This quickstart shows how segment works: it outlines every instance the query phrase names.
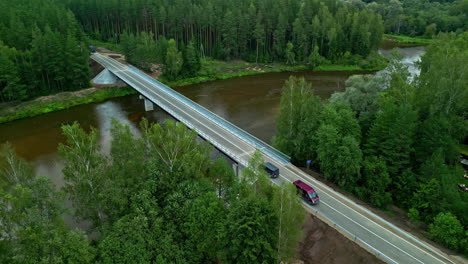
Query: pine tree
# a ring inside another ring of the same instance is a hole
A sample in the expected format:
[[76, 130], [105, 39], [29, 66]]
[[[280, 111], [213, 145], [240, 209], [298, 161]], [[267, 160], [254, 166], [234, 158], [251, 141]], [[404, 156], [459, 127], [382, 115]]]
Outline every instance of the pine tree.
[[192, 76], [197, 72], [200, 70], [201, 66], [200, 57], [195, 47], [195, 45], [193, 41], [189, 42], [189, 43], [185, 49], [184, 56], [183, 72], [188, 76]]
[[170, 39], [168, 43], [168, 46], [166, 56], [165, 72], [168, 76], [169, 78], [174, 79], [178, 76], [182, 68], [183, 64], [183, 58], [181, 52], [177, 50], [176, 44], [174, 39]]

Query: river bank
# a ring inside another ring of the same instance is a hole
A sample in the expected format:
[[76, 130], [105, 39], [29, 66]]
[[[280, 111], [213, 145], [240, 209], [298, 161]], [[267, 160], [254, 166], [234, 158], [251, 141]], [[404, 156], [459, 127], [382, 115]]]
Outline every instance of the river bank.
[[432, 41], [432, 39], [425, 38], [421, 37], [413, 37], [402, 35], [401, 35], [384, 34], [384, 40], [389, 41], [391, 41], [397, 43], [400, 47], [407, 46], [422, 46], [429, 45]]
[[185, 78], [173, 81], [166, 80], [163, 76], [158, 79], [171, 87], [178, 86], [183, 86], [196, 84], [208, 81], [221, 80], [251, 75], [255, 75], [267, 73], [280, 72], [315, 71], [321, 71], [325, 72], [332, 71], [352, 71], [375, 72], [383, 69], [386, 67], [388, 60], [383, 56], [377, 53], [376, 53], [368, 57], [353, 64], [324, 64], [313, 68], [308, 65], [301, 64], [299, 65], [289, 65], [273, 62], [275, 63], [254, 63], [241, 60], [225, 61], [216, 60], [209, 58], [202, 60], [202, 65], [200, 70], [195, 77]]
[[64, 92], [46, 96], [39, 97], [33, 100], [15, 104], [11, 103], [0, 106], [0, 123], [3, 123], [19, 119], [27, 118], [65, 109], [75, 106], [95, 102], [101, 102], [108, 99], [137, 93], [133, 89], [126, 87], [105, 87], [103, 88], [89, 88], [72, 92]]

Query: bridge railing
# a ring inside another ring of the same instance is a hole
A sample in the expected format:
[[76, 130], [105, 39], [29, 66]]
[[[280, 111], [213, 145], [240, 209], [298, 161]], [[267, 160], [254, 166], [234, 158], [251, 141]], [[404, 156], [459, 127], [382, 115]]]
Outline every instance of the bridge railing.
[[290, 157], [266, 143], [247, 132], [242, 129], [205, 108], [160, 82], [152, 78], [139, 70], [135, 67], [128, 65], [129, 69], [140, 75], [148, 81], [156, 85], [161, 89], [180, 101], [189, 106], [194, 110], [210, 119], [210, 120], [236, 135], [243, 140], [253, 145], [258, 149], [264, 152], [273, 158], [284, 164], [290, 163]]

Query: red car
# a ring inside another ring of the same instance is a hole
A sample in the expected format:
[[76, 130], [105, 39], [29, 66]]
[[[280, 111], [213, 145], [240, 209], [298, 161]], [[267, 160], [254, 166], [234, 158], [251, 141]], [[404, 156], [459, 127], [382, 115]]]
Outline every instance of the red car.
[[297, 192], [301, 195], [304, 200], [310, 204], [315, 205], [319, 203], [319, 197], [318, 195], [312, 187], [305, 183], [300, 180], [297, 180], [292, 183], [296, 186], [297, 190]]

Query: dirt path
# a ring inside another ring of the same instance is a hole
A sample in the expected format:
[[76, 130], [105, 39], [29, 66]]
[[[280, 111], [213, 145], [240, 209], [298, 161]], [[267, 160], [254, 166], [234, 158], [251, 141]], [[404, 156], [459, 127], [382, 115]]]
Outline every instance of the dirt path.
[[313, 215], [307, 215], [306, 220], [302, 228], [304, 233], [304, 237], [300, 243], [298, 250], [299, 259], [305, 264], [319, 263], [324, 264], [350, 264], [373, 263], [383, 264], [384, 262], [368, 252], [352, 241], [345, 237], [337, 231], [323, 222]]

